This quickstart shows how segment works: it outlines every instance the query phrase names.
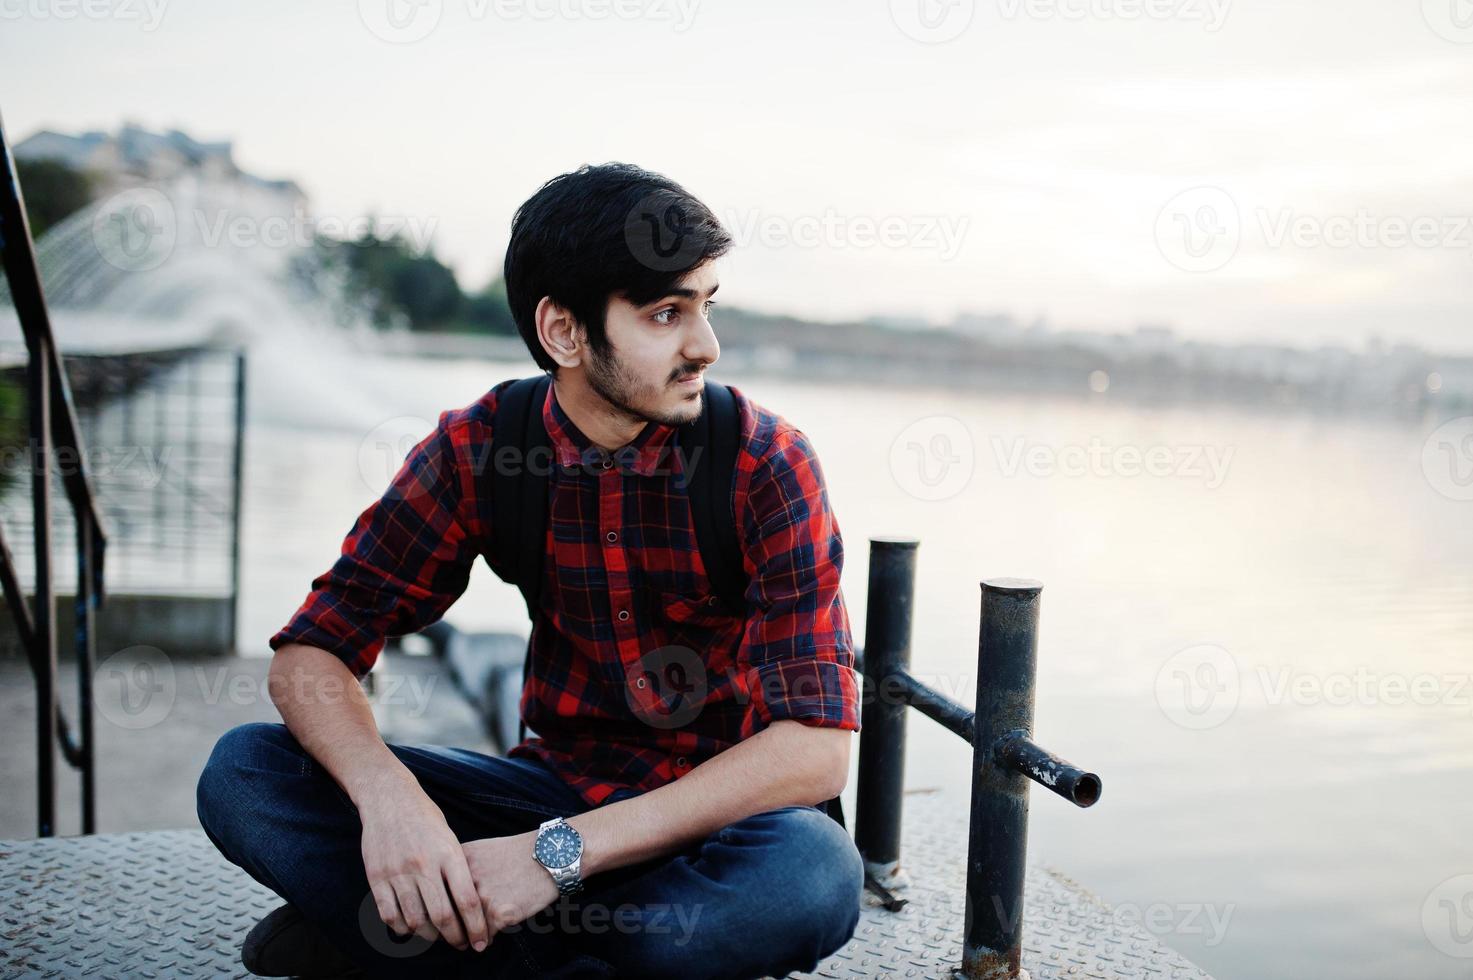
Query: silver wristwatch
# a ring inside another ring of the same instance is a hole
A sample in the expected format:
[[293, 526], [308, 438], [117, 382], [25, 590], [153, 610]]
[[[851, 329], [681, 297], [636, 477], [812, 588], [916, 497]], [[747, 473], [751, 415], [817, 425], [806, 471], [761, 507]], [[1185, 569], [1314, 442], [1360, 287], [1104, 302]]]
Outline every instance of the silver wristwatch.
[[582, 889], [581, 864], [583, 841], [581, 834], [560, 816], [541, 823], [534, 845], [534, 858], [548, 870], [562, 895], [571, 895]]

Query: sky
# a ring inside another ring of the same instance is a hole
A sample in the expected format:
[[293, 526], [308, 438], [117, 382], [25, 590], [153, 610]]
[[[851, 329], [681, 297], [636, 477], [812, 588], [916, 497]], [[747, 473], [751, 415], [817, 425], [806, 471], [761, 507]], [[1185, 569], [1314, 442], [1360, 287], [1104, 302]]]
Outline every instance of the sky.
[[724, 303], [830, 321], [881, 314], [938, 323], [967, 311], [1046, 319], [1055, 328], [1127, 331], [1140, 324], [1169, 326], [1191, 339], [1359, 347], [1372, 335], [1450, 352], [1473, 352], [1473, 8], [1469, 0], [335, 0], [330, 1], [0, 0], [0, 111], [12, 143], [40, 129], [178, 128], [201, 140], [233, 140], [238, 164], [262, 176], [297, 179], [319, 218], [349, 222], [371, 211], [422, 229], [469, 290], [498, 274], [513, 211], [548, 178], [583, 164], [622, 159], [670, 175], [704, 200], [734, 233], [738, 246], [720, 265]]

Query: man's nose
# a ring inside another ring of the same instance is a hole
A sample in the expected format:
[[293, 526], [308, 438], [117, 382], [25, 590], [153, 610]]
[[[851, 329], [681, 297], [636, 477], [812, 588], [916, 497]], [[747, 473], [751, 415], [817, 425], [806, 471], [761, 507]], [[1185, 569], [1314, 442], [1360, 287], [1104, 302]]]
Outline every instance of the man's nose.
[[701, 316], [696, 319], [695, 325], [683, 352], [688, 361], [704, 363], [708, 365], [717, 361], [720, 354], [720, 344], [706, 316]]

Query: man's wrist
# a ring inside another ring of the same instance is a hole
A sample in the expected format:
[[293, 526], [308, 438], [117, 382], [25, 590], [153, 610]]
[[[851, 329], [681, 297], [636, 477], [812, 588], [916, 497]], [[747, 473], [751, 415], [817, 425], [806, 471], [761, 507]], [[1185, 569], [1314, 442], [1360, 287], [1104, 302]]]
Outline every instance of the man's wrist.
[[343, 788], [359, 811], [374, 809], [379, 804], [401, 797], [405, 793], [424, 792], [413, 775], [391, 752], [386, 762], [366, 766], [346, 779]]

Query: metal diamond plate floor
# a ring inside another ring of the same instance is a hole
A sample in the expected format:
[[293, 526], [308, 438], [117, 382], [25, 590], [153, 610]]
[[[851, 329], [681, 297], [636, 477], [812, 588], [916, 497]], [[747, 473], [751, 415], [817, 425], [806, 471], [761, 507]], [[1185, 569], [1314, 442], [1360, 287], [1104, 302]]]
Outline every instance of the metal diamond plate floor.
[[[55, 839], [0, 842], [0, 977], [245, 977], [238, 955], [241, 940], [252, 924], [280, 901], [220, 856], [201, 831], [172, 831]], [[897, 914], [884, 910], [870, 894], [854, 939], [820, 966], [814, 977], [948, 977], [961, 956], [964, 860], [966, 837], [964, 815], [943, 810], [940, 800], [912, 796], [906, 804], [903, 860], [914, 882], [903, 895], [910, 903]], [[1062, 875], [1038, 867], [1029, 871], [1023, 963], [1033, 980], [1124, 980], [1210, 980], [1206, 974], [1144, 931], [1120, 929], [1108, 907]]]

